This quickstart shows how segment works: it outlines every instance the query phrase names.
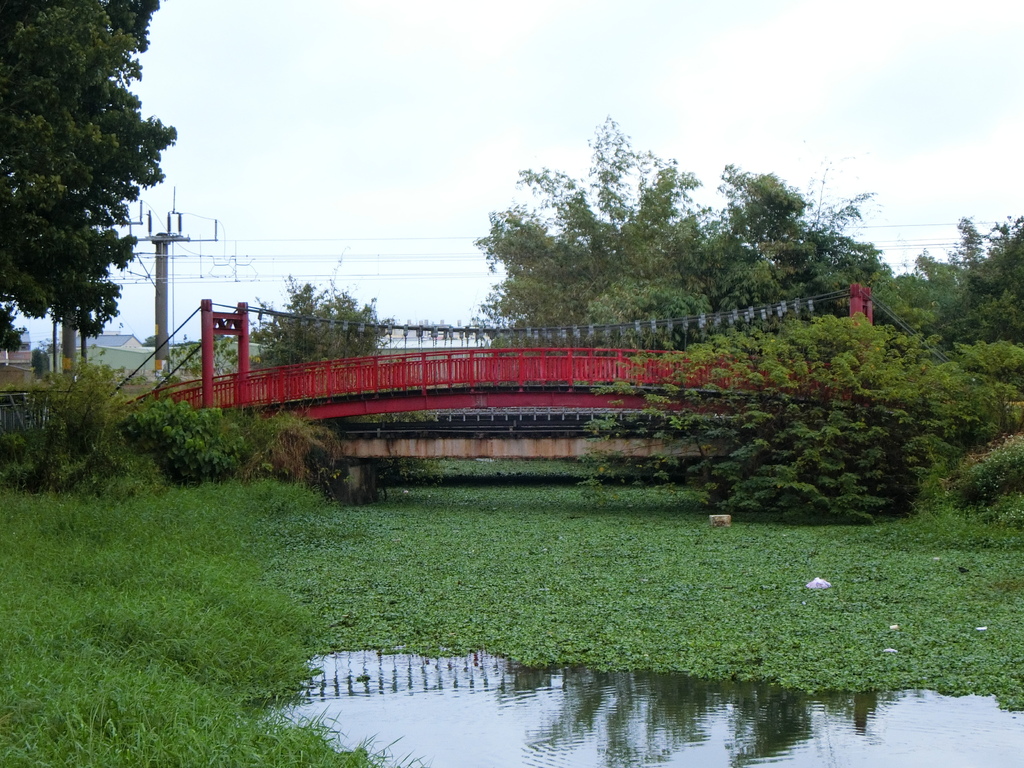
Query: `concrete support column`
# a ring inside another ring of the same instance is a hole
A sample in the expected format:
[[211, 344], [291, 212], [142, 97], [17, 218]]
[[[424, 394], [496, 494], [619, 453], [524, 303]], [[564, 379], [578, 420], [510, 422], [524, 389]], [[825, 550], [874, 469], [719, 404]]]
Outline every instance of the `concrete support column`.
[[373, 461], [353, 459], [342, 459], [335, 463], [323, 482], [326, 495], [334, 500], [346, 505], [359, 505], [375, 502], [378, 498], [377, 471], [376, 465]]
[[161, 373], [166, 370], [169, 357], [168, 340], [169, 333], [168, 320], [168, 240], [155, 239], [155, 340], [156, 349], [154, 366], [157, 373]]

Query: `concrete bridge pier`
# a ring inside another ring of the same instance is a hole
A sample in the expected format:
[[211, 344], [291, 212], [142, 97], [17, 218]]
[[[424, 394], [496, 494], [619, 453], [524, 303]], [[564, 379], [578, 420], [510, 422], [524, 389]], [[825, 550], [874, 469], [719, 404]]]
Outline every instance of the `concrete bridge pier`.
[[362, 505], [378, 501], [377, 469], [375, 461], [371, 459], [359, 459], [348, 458], [338, 460], [331, 466], [323, 469], [322, 487], [327, 497], [344, 505]]

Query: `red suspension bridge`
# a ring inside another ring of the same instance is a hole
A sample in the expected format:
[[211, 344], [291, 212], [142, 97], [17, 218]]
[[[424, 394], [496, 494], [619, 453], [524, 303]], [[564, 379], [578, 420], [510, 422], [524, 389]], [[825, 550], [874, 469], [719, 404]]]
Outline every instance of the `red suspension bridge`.
[[[621, 382], [637, 387], [656, 387], [669, 382], [695, 390], [723, 383], [711, 366], [682, 373], [680, 364], [664, 352], [623, 349], [547, 347], [543, 348], [451, 349], [385, 354], [251, 370], [249, 363], [249, 307], [240, 303], [234, 312], [216, 312], [210, 299], [202, 303], [202, 379], [160, 388], [155, 394], [190, 403], [193, 407], [292, 409], [318, 419], [430, 410], [521, 408], [575, 409], [579, 408], [643, 408], [641, 396], [609, 394], [594, 391]], [[237, 336], [239, 367], [238, 373], [214, 376], [214, 337]], [[854, 284], [849, 292], [851, 316], [860, 313], [871, 319], [872, 307], [870, 290]]]

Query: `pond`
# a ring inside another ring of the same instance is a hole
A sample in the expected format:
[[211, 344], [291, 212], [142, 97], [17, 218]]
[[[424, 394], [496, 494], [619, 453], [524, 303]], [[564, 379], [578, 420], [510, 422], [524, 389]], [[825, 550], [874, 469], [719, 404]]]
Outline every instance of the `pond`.
[[809, 695], [754, 683], [709, 682], [675, 674], [604, 672], [575, 668], [531, 669], [482, 652], [463, 657], [439, 658], [359, 652], [334, 654], [314, 661], [324, 672], [313, 679], [293, 715], [297, 720], [319, 718], [336, 732], [342, 745], [350, 749], [368, 738], [398, 761], [416, 759], [436, 768], [556, 768], [620, 768], [636, 766], [746, 766], [770, 763], [786, 766], [925, 766], [929, 768], [1019, 765], [1024, 749], [1024, 713], [1000, 712], [994, 699], [983, 697], [952, 698], [925, 691]]

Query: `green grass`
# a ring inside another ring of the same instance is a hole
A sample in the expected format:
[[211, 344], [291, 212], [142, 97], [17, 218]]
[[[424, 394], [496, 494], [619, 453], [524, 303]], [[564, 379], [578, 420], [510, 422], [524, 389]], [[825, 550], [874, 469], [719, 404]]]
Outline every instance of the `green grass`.
[[[272, 565], [276, 580], [314, 610], [323, 626], [322, 648], [403, 650], [431, 655], [486, 649], [530, 665], [579, 664], [602, 669], [640, 669], [683, 672], [711, 679], [764, 680], [807, 691], [927, 688], [951, 694], [996, 694], [1004, 706], [1024, 709], [1024, 576], [1019, 569], [1024, 542], [1018, 534], [981, 526], [949, 513], [869, 526], [800, 526], [739, 520], [730, 528], [710, 529], [706, 511], [686, 498], [628, 487], [604, 496], [580, 487], [413, 488], [378, 506], [276, 517], [270, 525], [282, 548]], [[831, 581], [831, 590], [809, 590], [804, 585], [817, 575]]]
[[294, 727], [263, 704], [291, 698], [305, 677], [315, 626], [307, 610], [263, 580], [260, 549], [253, 544], [252, 526], [262, 517], [285, 507], [316, 506], [316, 501], [299, 489], [271, 485], [206, 487], [120, 502], [5, 493], [0, 496], [0, 570], [4, 586], [0, 598], [0, 759], [3, 766], [367, 766], [365, 752], [342, 754], [333, 751], [319, 727]]

